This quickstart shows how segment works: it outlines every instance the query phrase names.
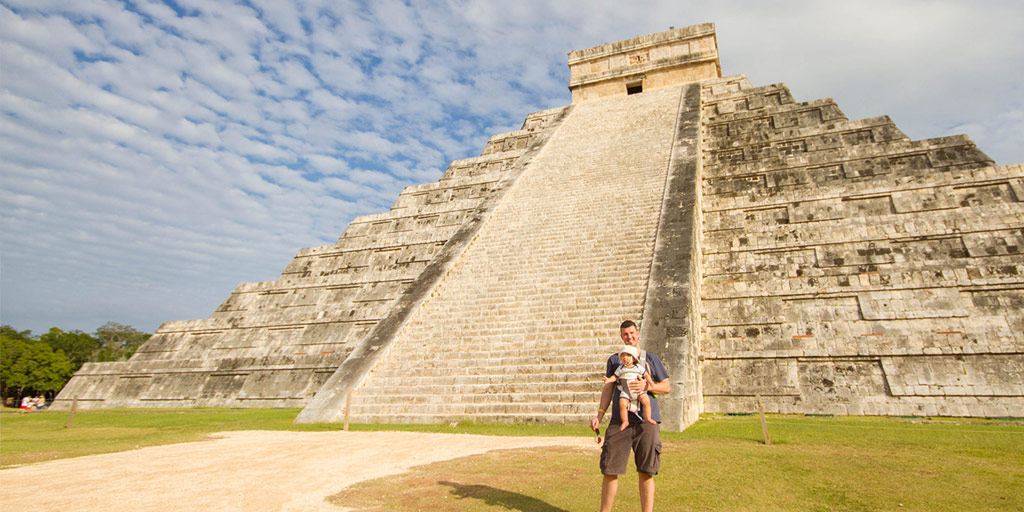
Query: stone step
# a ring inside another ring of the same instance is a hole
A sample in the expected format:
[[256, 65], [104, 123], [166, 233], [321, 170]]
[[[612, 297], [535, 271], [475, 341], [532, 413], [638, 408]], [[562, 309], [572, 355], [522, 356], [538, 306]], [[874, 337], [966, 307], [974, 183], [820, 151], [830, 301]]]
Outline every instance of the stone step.
[[340, 251], [356, 251], [363, 250], [376, 251], [407, 247], [419, 244], [429, 244], [443, 242], [449, 238], [474, 211], [475, 205], [473, 208], [453, 209], [437, 213], [432, 225], [417, 229], [417, 217], [407, 217], [401, 220], [407, 223], [401, 227], [401, 231], [393, 231], [390, 225], [377, 228], [367, 228], [363, 230], [347, 232], [338, 239], [336, 244]]
[[[446, 377], [443, 382], [469, 386], [501, 386], [522, 383], [524, 379], [547, 386], [590, 385], [600, 384], [604, 369], [603, 362], [598, 369], [588, 369], [583, 372], [556, 372], [531, 375], [527, 376], [516, 372], [510, 372], [502, 374], [492, 374], [469, 372]], [[410, 367], [404, 372], [394, 372], [390, 375], [382, 375], [374, 374], [374, 386], [365, 386], [360, 388], [360, 393], [365, 389], [377, 388], [387, 390], [402, 387], [424, 387], [435, 385], [439, 382], [437, 376], [426, 376], [411, 372]]]
[[[774, 171], [750, 175], [711, 178], [704, 182], [703, 189], [708, 201], [703, 210], [709, 212], [795, 202], [803, 203], [843, 197], [867, 196], [905, 191], [920, 191], [927, 195], [929, 188], [950, 187], [956, 176], [987, 165], [983, 162], [967, 160], [940, 167], [930, 165], [925, 154], [907, 154], [907, 158], [922, 159], [920, 163], [897, 167], [876, 165], [880, 160], [890, 162], [901, 155], [867, 160], [837, 161], [827, 166], [796, 168], [786, 171]], [[878, 174], [860, 174], [861, 170]]]
[[[774, 188], [798, 185], [816, 186], [820, 184], [840, 185], [834, 180], [847, 179], [852, 187], [858, 184], [853, 178], [882, 178], [892, 173], [903, 173], [917, 169], [969, 169], [992, 166], [988, 157], [976, 149], [967, 139], [959, 137], [945, 137], [923, 141], [893, 141], [866, 146], [859, 152], [841, 151], [807, 153], [789, 156], [786, 160], [761, 161], [746, 163], [742, 162], [727, 166], [712, 164], [706, 177], [710, 180], [746, 179], [765, 176], [770, 180], [761, 185]], [[798, 180], [786, 177], [806, 172], [810, 179]], [[968, 166], [963, 164], [977, 164]]]
[[742, 74], [737, 74], [718, 78], [705, 80], [701, 82], [702, 90], [702, 98], [706, 100], [711, 98], [740, 92], [754, 88], [754, 85]]
[[525, 416], [538, 414], [587, 415], [593, 416], [596, 412], [599, 396], [595, 395], [592, 401], [585, 403], [565, 402], [559, 403], [553, 402], [481, 403], [404, 404], [365, 404], [353, 402], [350, 410], [350, 414], [399, 415], [412, 413], [417, 414], [448, 415], [468, 415], [474, 418], [481, 417], [492, 414], [501, 414]]
[[722, 277], [707, 279], [702, 288], [702, 297], [707, 301], [732, 298], [757, 297], [767, 297], [783, 293], [795, 297], [803, 295], [832, 296], [863, 292], [888, 291], [916, 293], [921, 289], [940, 283], [946, 286], [965, 288], [998, 286], [1002, 289], [1013, 289], [1024, 282], [1024, 269], [1013, 265], [1013, 259], [1008, 257], [983, 265], [966, 259], [959, 265], [938, 260], [930, 266], [919, 264], [911, 266], [878, 264], [871, 267], [876, 269], [866, 273], [855, 267], [843, 267], [849, 274], [783, 278], [775, 276], [744, 275], [742, 280], [714, 281]]
[[[502, 327], [500, 335], [495, 335], [494, 339], [484, 340], [478, 334], [468, 335], [448, 333], [441, 339], [435, 337], [419, 339], [412, 337], [400, 347], [392, 347], [390, 354], [430, 354], [440, 351], [454, 358], [479, 356], [496, 357], [594, 357], [603, 354], [612, 354], [621, 344], [616, 332], [618, 324], [604, 325], [602, 330], [591, 330], [568, 325], [567, 330], [555, 332], [545, 328], [533, 327], [529, 330], [514, 330]], [[476, 333], [483, 333], [489, 331], [481, 330]]]
[[431, 354], [413, 354], [403, 353], [390, 355], [388, 362], [378, 366], [377, 371], [401, 371], [410, 367], [414, 367], [421, 370], [456, 367], [471, 369], [475, 372], [485, 372], [490, 368], [507, 366], [521, 369], [526, 372], [535, 365], [534, 361], [541, 360], [546, 364], [555, 365], [589, 365], [595, 371], [603, 371], [604, 363], [610, 353], [587, 356], [547, 356], [538, 358], [537, 356], [507, 357], [476, 357], [466, 353], [456, 354], [435, 352]]
[[[810, 101], [789, 103], [778, 105], [767, 105], [760, 108], [736, 111], [731, 113], [719, 114], [705, 120], [702, 127], [705, 133], [719, 139], [728, 136], [753, 130], [779, 130], [796, 126], [814, 126], [833, 121], [847, 120], [831, 98]], [[728, 128], [723, 131], [723, 126]]]
[[334, 294], [346, 290], [354, 296], [365, 293], [374, 293], [382, 287], [400, 287], [410, 284], [415, 276], [404, 276], [405, 269], [400, 274], [397, 270], [389, 273], [371, 271], [368, 267], [361, 267], [361, 273], [355, 273], [340, 275], [301, 279], [282, 279], [276, 282], [258, 283], [264, 285], [257, 288], [246, 288], [240, 285], [225, 304], [233, 303], [246, 300], [245, 295], [276, 294], [309, 295], [314, 294]]
[[[474, 392], [470, 386], [452, 384], [444, 386], [422, 386], [417, 388], [407, 387], [387, 389], [380, 387], [359, 389], [352, 399], [353, 403], [368, 403], [366, 408], [393, 406], [436, 406], [446, 404], [543, 403], [592, 403], [595, 407], [601, 396], [602, 383], [596, 380], [587, 388], [581, 385], [579, 390], [573, 390], [567, 385], [533, 384], [522, 383], [513, 385], [478, 387], [479, 392]], [[501, 386], [508, 390], [498, 390]]]
[[520, 130], [518, 131], [495, 135], [490, 138], [481, 154], [483, 156], [499, 152], [520, 151], [524, 152], [537, 136], [537, 131]]
[[[637, 306], [629, 300], [615, 300], [617, 297], [613, 293], [593, 286], [562, 286], [562, 283], [552, 283], [550, 278], [545, 284], [559, 287], [559, 291], [545, 290], [538, 290], [529, 283], [524, 283], [516, 286], [514, 292], [497, 295], [486, 294], [470, 297], [451, 311], [470, 311], [500, 307], [502, 311], [490, 311], [497, 316], [515, 317], [523, 310], [530, 310], [554, 300], [563, 299], [570, 299], [571, 306], [575, 308], [587, 308], [593, 311], [595, 319], [602, 318], [608, 314]], [[573, 299], [583, 293], [591, 294], [594, 298], [607, 300], [595, 302], [578, 302]], [[469, 291], [466, 287], [449, 286], [438, 290], [442, 292]], [[634, 280], [624, 279], [609, 280], [609, 284], [626, 282], [632, 284]], [[485, 293], [491, 289], [485, 288]]]
[[[410, 326], [404, 335], [409, 342], [417, 345], [427, 340], [436, 340], [457, 350], [471, 350], [486, 349], [488, 345], [505, 348], [546, 351], [554, 344], [563, 344], [573, 346], [585, 346], [590, 344], [601, 346], [613, 341], [613, 336], [605, 331], [616, 326], [625, 318], [635, 317], [640, 308], [638, 303], [634, 308], [614, 314], [610, 314], [592, 321], [583, 322], [566, 317], [549, 317], [541, 321], [535, 321], [531, 329], [496, 326], [490, 327], [461, 327], [457, 335], [442, 326]], [[494, 319], [481, 311], [446, 315], [437, 317], [449, 323], [466, 321], [480, 323], [489, 323]], [[536, 316], [545, 312], [548, 308], [541, 305], [532, 310], [524, 310], [524, 314]], [[538, 333], [537, 329], [548, 329], [549, 333]], [[488, 341], [473, 341], [484, 337]]]
[[572, 358], [585, 358], [590, 359], [612, 354], [619, 346], [619, 341], [613, 338], [610, 332], [603, 336], [582, 332], [558, 338], [553, 337], [550, 333], [534, 332], [515, 333], [496, 340], [482, 340], [475, 337], [452, 337], [444, 341], [428, 338], [418, 342], [413, 337], [401, 347], [394, 347], [390, 353], [392, 356], [411, 357], [431, 357], [438, 353], [454, 360], [469, 359], [504, 359], [541, 358], [545, 360], [564, 360], [571, 363]]
[[[997, 268], [1015, 265], [1014, 255], [1008, 252], [986, 255], [983, 260], [971, 256], [959, 235], [947, 238], [926, 239], [911, 243], [891, 243], [884, 241], [866, 241], [859, 243], [836, 244], [835, 256], [819, 260], [811, 250], [805, 251], [809, 257], [789, 262], [780, 261], [777, 253], [751, 253], [751, 259], [706, 258], [704, 285], [708, 286], [743, 281], [746, 288], [754, 283], [790, 281], [793, 286], [798, 286], [801, 279], [847, 279], [858, 276], [869, 266], [876, 271], [894, 274], [900, 273], [941, 274], [942, 270], [956, 268], [960, 265]], [[985, 251], [986, 246], [977, 246], [978, 250]], [[857, 245], [863, 249], [848, 248]], [[731, 253], [717, 253], [718, 256]], [[832, 251], [826, 246], [824, 250]]]
[[785, 171], [790, 171], [805, 167], [817, 167], [839, 163], [868, 162], [889, 157], [910, 156], [921, 154], [926, 154], [931, 167], [948, 167], [956, 164], [970, 162], [983, 162], [987, 166], [992, 165], [990, 158], [976, 148], [969, 138], [962, 136], [950, 136], [919, 141], [905, 140], [892, 140], [861, 144], [857, 147], [838, 147], [825, 151], [816, 151], [790, 154], [783, 158], [760, 158], [747, 161], [738, 161], [734, 159], [726, 163], [716, 160], [705, 159], [706, 178], [738, 177]]
[[909, 138], [896, 128], [887, 116], [853, 121], [843, 121], [827, 125], [835, 129], [824, 130], [820, 127], [813, 127], [789, 129], [775, 133], [767, 133], [747, 136], [745, 140], [738, 141], [732, 136], [723, 141], [713, 140], [707, 142], [709, 148], [703, 152], [703, 159], [706, 166], [713, 168], [724, 166], [730, 167], [747, 162], [769, 166], [788, 167], [799, 164], [799, 158], [817, 155], [829, 156], [833, 153], [864, 154], [862, 147], [880, 143], [899, 141], [910, 142]]
[[[985, 233], [1006, 226], [1014, 226], [1019, 220], [1019, 211], [999, 212], [996, 208], [986, 207], [988, 218], [971, 218], [966, 216], [954, 219], [918, 217], [912, 220], [898, 214], [883, 214], [877, 211], [866, 213], [870, 218], [851, 216], [797, 226], [781, 226], [777, 229], [765, 229], [740, 235], [724, 231], [710, 233], [706, 238], [703, 254], [710, 254], [743, 251], [808, 249], [818, 246], [852, 243], [868, 240], [919, 239], [923, 237], [956, 234]], [[910, 231], [908, 223], [912, 223], [914, 229]], [[1012, 205], [1004, 210], [1013, 210]]]
[[720, 115], [762, 107], [768, 105], [781, 105], [795, 102], [788, 88], [784, 84], [780, 83], [754, 87], [747, 82], [747, 86], [742, 88], [719, 89], [719, 93], [713, 85], [702, 89], [702, 106], [707, 117], [711, 118]]
[[363, 412], [351, 416], [351, 422], [356, 423], [379, 424], [448, 424], [466, 421], [485, 424], [579, 424], [583, 432], [589, 432], [589, 421], [594, 416], [594, 412], [582, 414], [559, 414], [537, 413], [528, 415], [512, 414], [494, 414], [496, 413], [467, 415], [402, 413], [376, 414]]
[[[931, 239], [1002, 230], [1014, 226], [1020, 210], [1015, 202], [991, 203], [981, 206], [951, 206], [943, 209], [946, 217], [913, 218], [906, 213], [892, 211], [889, 196], [878, 196], [863, 200], [861, 205], [843, 207], [843, 203], [857, 203], [856, 200], [825, 202], [817, 209], [812, 201], [806, 210], [790, 207], [791, 214], [788, 219], [759, 218], [742, 236], [746, 241], [735, 242], [738, 232], [729, 229], [709, 230], [706, 236], [705, 251], [709, 253], [721, 252], [723, 248], [741, 249], [752, 240], [764, 237], [778, 237], [779, 242], [792, 242], [804, 247], [831, 246], [857, 244], [863, 241], [884, 241], [885, 246], [925, 241]], [[833, 233], [835, 223], [866, 228], [870, 226], [870, 231], [858, 233]], [[974, 215], [986, 216], [991, 222], [979, 223]]]
[[[604, 370], [603, 361], [578, 363], [524, 364], [515, 366], [494, 364], [490, 365], [483, 364], [479, 365], [461, 364], [457, 366], [448, 365], [444, 366], [427, 366], [425, 362], [416, 364], [416, 375], [423, 377], [449, 377], [468, 374], [481, 375], [506, 375], [510, 374], [525, 375], [538, 375], [548, 373], [579, 373], [600, 372]], [[373, 371], [375, 378], [382, 378], [405, 375], [409, 374], [409, 367], [384, 366], [383, 362]]]
[[[857, 176], [857, 170], [870, 167], [871, 162], [863, 160], [852, 162], [838, 161], [825, 167], [798, 169], [782, 174], [761, 174], [735, 179], [735, 185], [716, 186], [721, 193], [717, 193], [705, 182], [705, 192], [709, 202], [703, 207], [706, 212], [737, 209], [760, 208], [776, 205], [783, 206], [793, 203], [803, 203], [829, 199], [865, 197], [927, 187], [928, 182], [937, 183], [944, 178], [946, 183], [952, 183], [975, 170], [981, 171], [988, 166], [987, 162], [974, 160], [971, 155], [965, 155], [961, 162], [951, 162], [949, 166], [888, 168], [879, 175]], [[790, 181], [793, 185], [767, 186], [771, 182], [782, 183]], [[927, 176], [932, 178], [925, 182]]]
[[472, 176], [466, 176], [452, 177], [443, 181], [434, 182], [412, 185], [405, 187], [399, 195], [400, 199], [405, 196], [412, 196], [429, 193], [441, 190], [449, 190], [457, 188], [471, 187], [479, 185], [492, 185], [499, 181], [503, 173], [501, 172], [490, 172], [483, 174], [479, 174]]

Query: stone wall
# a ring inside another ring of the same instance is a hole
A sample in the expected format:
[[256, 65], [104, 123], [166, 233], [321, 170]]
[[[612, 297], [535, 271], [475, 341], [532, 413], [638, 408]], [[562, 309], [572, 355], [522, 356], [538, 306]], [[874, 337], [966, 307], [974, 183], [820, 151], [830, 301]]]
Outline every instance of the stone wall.
[[702, 225], [702, 163], [699, 149], [701, 145], [701, 85], [689, 84], [683, 88], [661, 214], [651, 266], [641, 326], [641, 339], [646, 349], [658, 354], [669, 371], [672, 388], [671, 393], [658, 397], [663, 427], [672, 430], [681, 430], [697, 421], [703, 409], [703, 399], [700, 348], [702, 332], [700, 294], [703, 268], [701, 263]]
[[713, 412], [752, 411], [758, 394], [769, 412], [804, 413], [981, 416], [1024, 416], [1024, 357], [1024, 208], [1020, 165], [997, 167], [964, 136], [911, 142], [885, 117], [848, 122], [831, 99], [797, 103], [783, 85], [752, 87], [742, 76], [704, 82], [704, 280], [702, 297], [705, 319], [703, 380], [706, 410]]

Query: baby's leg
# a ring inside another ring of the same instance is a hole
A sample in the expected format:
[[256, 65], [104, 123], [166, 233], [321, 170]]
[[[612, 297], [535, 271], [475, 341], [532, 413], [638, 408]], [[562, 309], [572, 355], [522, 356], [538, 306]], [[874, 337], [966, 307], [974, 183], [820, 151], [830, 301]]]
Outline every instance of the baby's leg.
[[629, 413], [630, 400], [624, 397], [619, 399], [619, 408], [621, 423], [620, 427], [620, 431], [624, 430], [628, 427], [629, 423], [628, 415]]
[[642, 393], [638, 398], [640, 402], [643, 406], [645, 419], [646, 422], [652, 424], [657, 424], [657, 422], [652, 419], [651, 412], [651, 405], [649, 395], [646, 393]]

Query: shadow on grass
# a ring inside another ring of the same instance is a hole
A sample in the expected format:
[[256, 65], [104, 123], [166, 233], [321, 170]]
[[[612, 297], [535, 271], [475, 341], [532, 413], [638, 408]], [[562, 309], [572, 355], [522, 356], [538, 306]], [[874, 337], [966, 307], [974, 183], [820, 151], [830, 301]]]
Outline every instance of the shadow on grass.
[[452, 493], [459, 498], [471, 498], [480, 500], [489, 505], [500, 506], [510, 510], [517, 510], [525, 512], [569, 512], [565, 510], [538, 499], [518, 493], [500, 489], [485, 485], [467, 485], [449, 481], [439, 481], [438, 484], [452, 487]]

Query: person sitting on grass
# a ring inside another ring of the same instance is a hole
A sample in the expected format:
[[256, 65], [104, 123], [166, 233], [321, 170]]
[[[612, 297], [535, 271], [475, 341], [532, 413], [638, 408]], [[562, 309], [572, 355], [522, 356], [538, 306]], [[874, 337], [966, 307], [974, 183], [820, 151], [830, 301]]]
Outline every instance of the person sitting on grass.
[[618, 406], [622, 420], [620, 431], [625, 430], [629, 425], [628, 413], [638, 411], [637, 401], [643, 406], [644, 421], [651, 424], [658, 424], [651, 418], [651, 408], [650, 399], [646, 391], [631, 391], [628, 385], [629, 381], [646, 380], [649, 386], [653, 388], [654, 384], [644, 362], [640, 361], [639, 352], [636, 347], [626, 345], [619, 353], [620, 364], [613, 375], [605, 378], [603, 382], [608, 383], [618, 382], [620, 393]]

